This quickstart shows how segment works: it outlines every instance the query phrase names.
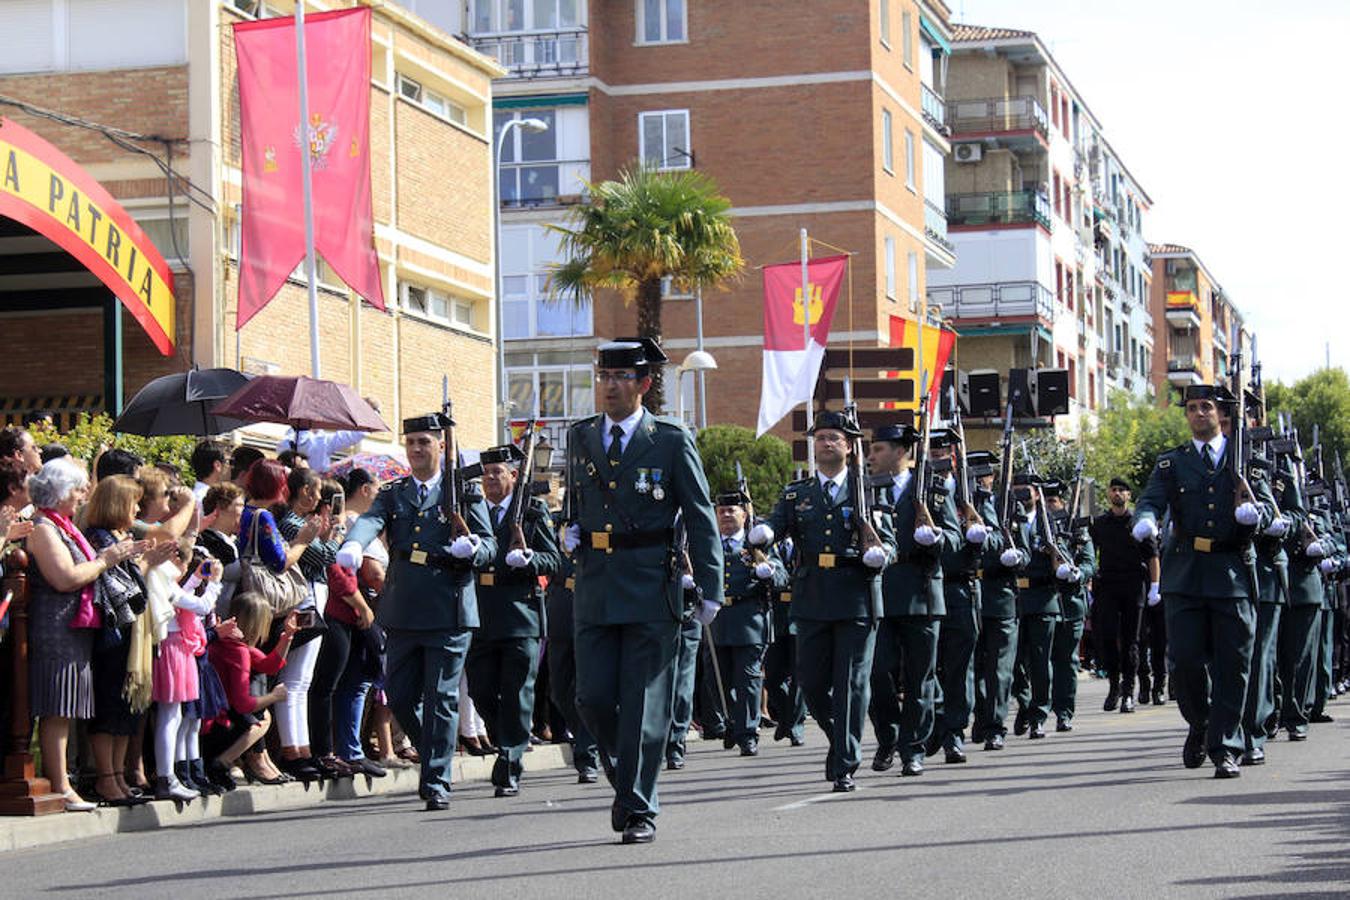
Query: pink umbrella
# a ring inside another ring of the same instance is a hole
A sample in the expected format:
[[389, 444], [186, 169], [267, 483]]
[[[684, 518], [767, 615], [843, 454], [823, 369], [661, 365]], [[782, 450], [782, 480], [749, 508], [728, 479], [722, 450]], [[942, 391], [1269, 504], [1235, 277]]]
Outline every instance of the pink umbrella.
[[263, 375], [254, 378], [216, 406], [211, 412], [249, 422], [268, 422], [286, 424], [298, 430], [326, 429], [374, 432], [389, 431], [389, 427], [374, 409], [348, 385], [301, 376], [281, 376]]
[[408, 463], [397, 457], [386, 454], [360, 452], [331, 466], [326, 473], [329, 477], [339, 479], [346, 477], [353, 469], [360, 468], [369, 471], [377, 483], [384, 483], [412, 474]]

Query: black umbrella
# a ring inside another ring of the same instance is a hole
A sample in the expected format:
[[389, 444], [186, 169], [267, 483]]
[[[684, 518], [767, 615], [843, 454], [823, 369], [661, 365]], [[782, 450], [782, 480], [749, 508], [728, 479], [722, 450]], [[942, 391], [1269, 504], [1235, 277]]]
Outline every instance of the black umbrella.
[[112, 431], [147, 436], [188, 435], [204, 436], [217, 435], [248, 424], [238, 419], [214, 415], [210, 410], [222, 399], [229, 396], [249, 381], [251, 377], [229, 368], [194, 370], [161, 377], [149, 383], [134, 396], [112, 427]]

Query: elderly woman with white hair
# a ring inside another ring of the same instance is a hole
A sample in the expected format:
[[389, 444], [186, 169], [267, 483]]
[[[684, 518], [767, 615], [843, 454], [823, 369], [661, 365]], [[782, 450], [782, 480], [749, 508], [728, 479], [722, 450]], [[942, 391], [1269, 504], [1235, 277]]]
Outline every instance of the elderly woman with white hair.
[[84, 470], [69, 458], [49, 460], [27, 483], [29, 496], [36, 511], [33, 531], [26, 543], [31, 560], [29, 586], [30, 712], [38, 722], [44, 770], [54, 792], [64, 794], [66, 811], [89, 811], [95, 806], [84, 801], [71, 787], [66, 770], [66, 751], [71, 719], [87, 719], [93, 716], [91, 657], [96, 631], [91, 622], [78, 620], [91, 608], [96, 581], [103, 572], [145, 551], [147, 543], [123, 540], [96, 553], [72, 520], [88, 494], [88, 477]]

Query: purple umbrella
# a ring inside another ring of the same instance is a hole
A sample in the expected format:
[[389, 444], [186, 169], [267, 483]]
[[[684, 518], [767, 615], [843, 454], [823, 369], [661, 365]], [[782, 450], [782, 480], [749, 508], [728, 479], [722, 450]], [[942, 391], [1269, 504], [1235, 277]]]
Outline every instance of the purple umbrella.
[[389, 427], [374, 409], [348, 385], [301, 376], [283, 376], [263, 375], [256, 377], [214, 408], [211, 412], [249, 422], [268, 422], [286, 424], [298, 430], [326, 429], [374, 432], [389, 431]]

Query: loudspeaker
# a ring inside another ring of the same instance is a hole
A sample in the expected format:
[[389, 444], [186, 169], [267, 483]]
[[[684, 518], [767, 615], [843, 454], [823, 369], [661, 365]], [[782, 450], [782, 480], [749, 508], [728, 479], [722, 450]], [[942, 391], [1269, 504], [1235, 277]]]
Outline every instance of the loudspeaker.
[[[950, 421], [954, 415], [953, 403], [955, 396], [956, 371], [949, 367], [943, 372], [938, 415], [941, 420]], [[965, 416], [965, 404], [961, 403], [962, 411]]]
[[1020, 368], [1009, 369], [1008, 378], [1008, 401], [1012, 406], [1012, 410], [1014, 418], [1036, 418], [1036, 412], [1029, 384], [1028, 369]]
[[1028, 372], [1028, 388], [1038, 417], [1050, 417], [1069, 413], [1069, 374], [1067, 369], [1033, 369]]
[[1000, 380], [998, 371], [986, 369], [959, 373], [959, 394], [963, 415], [978, 418], [996, 418], [1002, 415], [1003, 411], [1001, 399]]

